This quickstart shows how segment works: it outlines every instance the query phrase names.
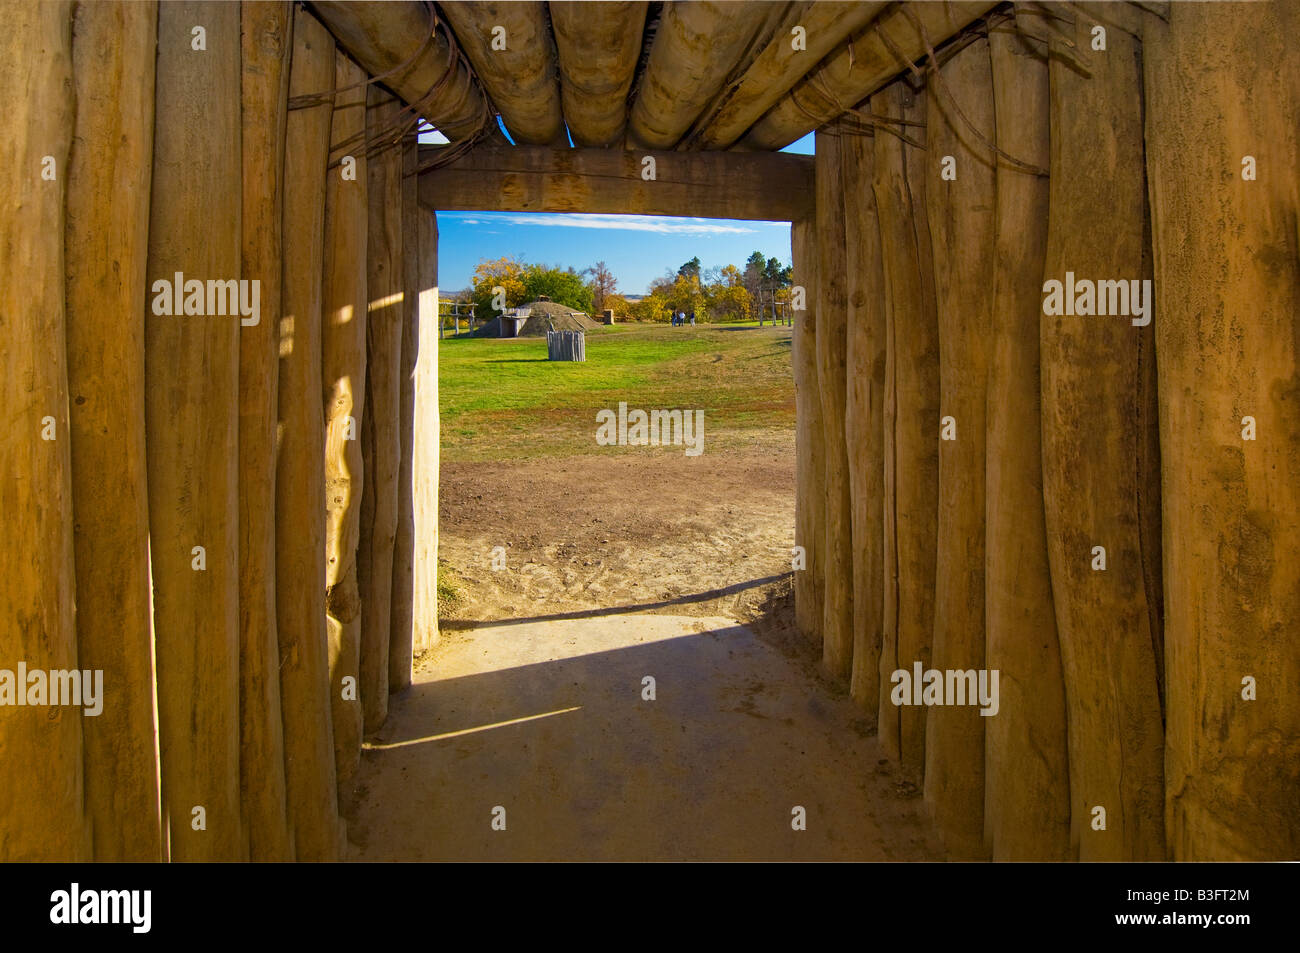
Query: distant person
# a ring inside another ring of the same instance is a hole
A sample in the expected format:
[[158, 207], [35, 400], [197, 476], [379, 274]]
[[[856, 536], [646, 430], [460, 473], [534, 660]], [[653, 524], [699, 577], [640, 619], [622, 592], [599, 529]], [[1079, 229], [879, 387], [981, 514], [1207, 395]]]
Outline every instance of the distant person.
[[696, 324], [696, 318], [695, 313], [693, 310], [688, 314], [690, 324], [693, 326]]

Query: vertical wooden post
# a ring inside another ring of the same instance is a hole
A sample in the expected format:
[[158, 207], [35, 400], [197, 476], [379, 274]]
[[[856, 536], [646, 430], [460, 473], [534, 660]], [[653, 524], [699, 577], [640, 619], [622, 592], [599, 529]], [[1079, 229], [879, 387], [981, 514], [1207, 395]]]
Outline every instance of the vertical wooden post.
[[[286, 130], [283, 234], [293, 238], [284, 244], [279, 383], [280, 446], [276, 482], [276, 588], [289, 824], [299, 860], [336, 860], [339, 847], [337, 792], [329, 689], [327, 636], [325, 622], [325, 495], [321, 331], [325, 187], [332, 108], [328, 102], [290, 110]], [[332, 90], [335, 76], [335, 44], [328, 32], [314, 17], [296, 9], [289, 88], [291, 97]]]
[[[366, 731], [379, 728], [387, 718], [393, 557], [398, 515], [397, 499], [400, 458], [399, 409], [404, 279], [401, 181], [403, 165], [402, 149], [387, 145], [367, 161], [368, 188], [367, 307], [367, 374], [362, 436], [366, 489], [363, 496], [358, 571], [362, 608], [361, 659], [361, 693]], [[371, 87], [367, 98], [367, 125], [368, 137], [392, 123], [400, 107], [391, 95]]]
[[842, 189], [840, 132], [834, 128], [816, 133], [816, 184], [819, 306], [816, 339], [819, 384], [825, 439], [825, 509], [826, 547], [823, 637], [823, 664], [834, 677], [847, 680], [851, 674], [853, 638], [851, 519], [847, 449], [845, 439], [847, 312], [844, 211]]
[[804, 310], [796, 313], [792, 337], [792, 356], [796, 401], [796, 490], [795, 543], [804, 549], [805, 569], [794, 571], [796, 625], [805, 636], [820, 645], [824, 594], [824, 544], [825, 528], [824, 437], [816, 361], [816, 315], [818, 290], [817, 267], [816, 223], [813, 217], [792, 223], [791, 231], [794, 284], [804, 291]]
[[[1140, 465], [1145, 429], [1156, 426], [1154, 404], [1142, 385], [1142, 361], [1150, 361], [1152, 328], [1135, 327], [1127, 314], [1048, 314], [1041, 321], [1043, 448], [1047, 536], [1068, 714], [1072, 846], [1081, 860], [1155, 860], [1164, 859], [1161, 700], [1144, 565], [1159, 555], [1143, 551], [1143, 522], [1159, 503], [1143, 496], [1147, 484]], [[1114, 24], [1107, 31], [1107, 50], [1090, 52], [1087, 73], [1056, 54], [1049, 63], [1051, 142], [1049, 229], [1044, 280], [1067, 284], [1072, 276], [1093, 282], [1141, 280], [1146, 260], [1142, 109], [1137, 42]], [[1078, 12], [1065, 29], [1076, 50], [1090, 50], [1092, 20]], [[1098, 808], [1106, 811], [1102, 830]]]
[[1300, 659], [1295, 636], [1300, 610], [1300, 272], [1297, 225], [1300, 214], [1300, 131], [1297, 127], [1300, 12], [1292, 2], [1171, 6], [1168, 24], [1148, 18], [1143, 35], [1148, 163], [1158, 311], [1154, 319], [1160, 392], [1160, 443], [1163, 470], [1167, 713], [1165, 806], [1172, 857], [1185, 861], [1295, 860], [1300, 854]]
[[[172, 861], [236, 861], [247, 856], [239, 809], [239, 741], [238, 492], [237, 465], [240, 315], [207, 313], [203, 284], [241, 278], [240, 11], [236, 5], [213, 2], [168, 2], [159, 5], [155, 119], [148, 269], [151, 307], [146, 316], [146, 440], [164, 826], [169, 832]], [[178, 296], [189, 299], [185, 314], [157, 312]], [[205, 51], [195, 51], [195, 27], [202, 27]], [[191, 288], [174, 288], [178, 275]]]
[[401, 147], [402, 166], [400, 222], [402, 235], [401, 368], [398, 442], [401, 454], [397, 480], [397, 518], [393, 557], [388, 683], [390, 692], [400, 692], [411, 685], [416, 623], [413, 614], [413, 563], [414, 523], [412, 491], [414, 406], [414, 371], [419, 344], [418, 291], [419, 254], [417, 181], [418, 147], [413, 133], [403, 139]]
[[[886, 367], [884, 421], [884, 600], [878, 737], [885, 751], [898, 759], [911, 778], [919, 782], [924, 771], [925, 709], [920, 706], [897, 707], [891, 699], [893, 671], [930, 665], [934, 609], [938, 479], [939, 347], [930, 232], [925, 199], [931, 152], [904, 143], [898, 136], [879, 132], [875, 138], [874, 186], [881, 232], [886, 311]], [[871, 98], [872, 113], [924, 124], [927, 118], [925, 98], [900, 81]], [[898, 127], [910, 140], [924, 142], [924, 125]]]
[[[935, 570], [937, 519], [939, 512], [939, 320], [936, 315], [930, 230], [926, 209], [927, 179], [931, 171], [929, 153], [885, 132], [875, 137], [875, 191], [884, 269], [885, 305], [884, 502], [884, 626], [881, 635], [879, 740], [885, 751], [897, 758], [913, 780], [922, 780], [926, 747], [926, 711], [921, 706], [894, 706], [892, 672], [929, 666], [935, 607]], [[926, 122], [926, 100], [901, 81], [871, 97], [871, 112], [919, 124]], [[924, 145], [924, 125], [898, 127], [909, 139]]]
[[260, 318], [256, 324], [241, 324], [239, 332], [239, 479], [240, 777], [241, 803], [250, 860], [275, 863], [293, 859], [287, 820], [279, 645], [276, 623], [275, 558], [275, 482], [278, 410], [278, 368], [280, 339], [283, 178], [290, 49], [292, 42], [292, 4], [279, 2], [241, 3], [242, 97], [242, 277], [260, 282]]
[[868, 721], [875, 726], [879, 704], [885, 570], [883, 562], [883, 440], [885, 365], [885, 305], [880, 231], [873, 188], [874, 146], [872, 138], [845, 132], [841, 139], [846, 246], [848, 315], [846, 349], [847, 382], [846, 433], [851, 501], [853, 636], [853, 658], [850, 695], [868, 711]]
[[[994, 137], [993, 91], [987, 39], [978, 39], [951, 58], [930, 81], [929, 96], [927, 203], [932, 241], [939, 322], [940, 389], [939, 484], [933, 667], [940, 671], [979, 672], [985, 668], [985, 453], [988, 356], [991, 324], [995, 189], [993, 157], [958, 116], [959, 109], [986, 143]], [[975, 856], [983, 850], [984, 717], [977, 701], [968, 697], [964, 705], [948, 703], [929, 707], [927, 718], [925, 792], [948, 846], [960, 856]]]
[[0, 437], [8, 476], [0, 484], [0, 507], [13, 541], [0, 568], [0, 599], [7, 621], [2, 634], [5, 666], [16, 674], [0, 718], [0, 744], [5, 767], [0, 774], [0, 861], [82, 861], [89, 856], [89, 834], [83, 811], [82, 710], [70, 707], [15, 707], [17, 691], [33, 697], [15, 678], [20, 661], [30, 670], [77, 669], [72, 485], [64, 298], [64, 198], [74, 117], [70, 3], [7, 5], [4, 34], [0, 35], [0, 102], [0, 188], [6, 207], [0, 223], [0, 307], [4, 328], [0, 391], [8, 422]]
[[66, 171], [67, 195], [66, 265], [67, 283], [67, 342], [75, 561], [79, 668], [103, 673], [102, 713], [82, 720], [85, 750], [85, 804], [93, 832], [94, 860], [110, 862], [161, 860], [152, 624], [150, 597], [144, 413], [144, 331], [157, 15], [157, 3], [78, 5], [73, 24], [73, 74], [77, 106], [73, 148]]
[[[1048, 561], [1042, 492], [1039, 332], [1042, 277], [1047, 236], [1048, 184], [1046, 177], [999, 158], [996, 171], [993, 323], [988, 385], [986, 495], [986, 668], [999, 671], [999, 713], [985, 719], [985, 846], [995, 860], [1058, 861], [1069, 860], [1069, 793], [1064, 691]], [[1047, 49], [1006, 24], [989, 32], [997, 145], [1004, 153], [1045, 170], [1049, 163]]]
[[438, 374], [438, 336], [433, 333], [438, 321], [438, 230], [436, 212], [421, 205], [418, 210], [418, 246], [419, 266], [417, 270], [419, 356], [414, 366], [413, 478], [412, 483], [414, 538], [414, 594], [415, 650], [423, 653], [438, 643], [437, 583], [439, 464], [440, 440]]
[[330, 693], [339, 802], [346, 805], [359, 762], [363, 730], [360, 685], [361, 606], [357, 580], [357, 557], [364, 478], [360, 434], [364, 405], [366, 366], [367, 172], [364, 140], [366, 87], [343, 90], [367, 79], [364, 71], [339, 51], [335, 67], [336, 94], [330, 132], [331, 161], [339, 164], [327, 170], [326, 188], [322, 348], [326, 430], [325, 447], [326, 508], [326, 602], [329, 649]]

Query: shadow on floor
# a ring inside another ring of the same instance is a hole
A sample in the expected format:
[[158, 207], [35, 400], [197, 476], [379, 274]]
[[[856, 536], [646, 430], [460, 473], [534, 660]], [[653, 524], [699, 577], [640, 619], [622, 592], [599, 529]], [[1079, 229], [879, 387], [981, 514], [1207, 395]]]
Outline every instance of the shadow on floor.
[[[350, 860], [914, 860], [942, 858], [917, 798], [896, 788], [861, 711], [846, 698], [832, 695], [745, 628], [723, 619], [656, 615], [622, 615], [489, 625], [447, 639], [418, 674], [415, 686], [390, 701], [390, 720], [367, 744], [358, 778], [359, 801], [349, 813]], [[807, 830], [792, 830], [792, 809], [806, 810]], [[490, 827], [496, 807], [505, 808], [506, 830]], [[645, 699], [647, 677], [654, 679], [655, 699]]]
[[499, 626], [536, 622], [579, 619], [646, 612], [673, 606], [704, 602], [776, 582], [794, 574], [783, 573], [665, 600], [626, 606], [580, 610], [563, 613], [495, 620], [480, 620], [452, 619], [440, 620], [439, 626], [442, 631], [466, 630], [486, 625]]

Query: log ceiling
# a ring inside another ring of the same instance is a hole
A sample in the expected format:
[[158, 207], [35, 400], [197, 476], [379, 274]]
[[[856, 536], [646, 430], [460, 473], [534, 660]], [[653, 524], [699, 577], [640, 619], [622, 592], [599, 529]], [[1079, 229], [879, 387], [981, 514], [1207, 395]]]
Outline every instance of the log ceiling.
[[681, 2], [491, 2], [487, 0], [344, 2], [317, 0], [311, 4], [344, 50], [455, 143], [483, 135], [494, 145], [504, 144], [492, 118], [498, 115], [516, 146], [595, 147], [619, 150], [700, 151], [777, 151], [857, 105], [996, 5], [991, 2], [785, 2], [781, 0], [685, 0]]

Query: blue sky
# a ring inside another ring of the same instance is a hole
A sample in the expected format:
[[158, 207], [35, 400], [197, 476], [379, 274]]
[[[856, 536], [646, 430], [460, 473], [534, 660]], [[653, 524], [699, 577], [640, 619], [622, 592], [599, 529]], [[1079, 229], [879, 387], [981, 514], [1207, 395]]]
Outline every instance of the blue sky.
[[[789, 223], [619, 215], [571, 215], [536, 213], [439, 212], [439, 285], [448, 292], [469, 287], [474, 267], [481, 259], [515, 255], [527, 261], [581, 270], [603, 259], [616, 277], [620, 293], [644, 294], [650, 281], [698, 255], [706, 268], [732, 263], [741, 266], [755, 249], [789, 264], [791, 257]], [[814, 146], [811, 133], [782, 151], [811, 154]]]

